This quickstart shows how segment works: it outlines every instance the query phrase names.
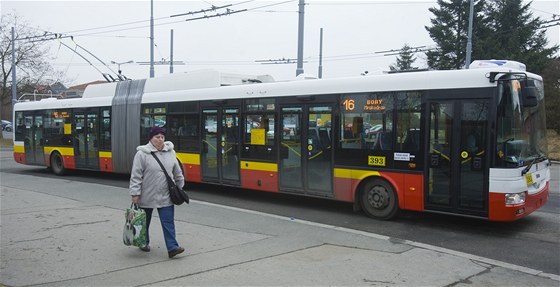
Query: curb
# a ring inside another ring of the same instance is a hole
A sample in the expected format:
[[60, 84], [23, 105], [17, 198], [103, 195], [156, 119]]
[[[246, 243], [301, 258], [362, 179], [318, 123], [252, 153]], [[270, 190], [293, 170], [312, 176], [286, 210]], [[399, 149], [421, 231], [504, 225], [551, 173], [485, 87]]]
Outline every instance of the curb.
[[[472, 260], [517, 271], [522, 273], [554, 280], [560, 282], [560, 276], [555, 274], [546, 273], [542, 271], [488, 258], [449, 249], [409, 240], [400, 240], [401, 243], [428, 250], [447, 254], [469, 259]], [[199, 201], [194, 200], [199, 204], [218, 207], [237, 211], [252, 214], [274, 218], [317, 227], [366, 236], [381, 240], [392, 241], [396, 239], [390, 237], [374, 233], [341, 227], [304, 220], [295, 219], [295, 218], [266, 213], [212, 203]]]

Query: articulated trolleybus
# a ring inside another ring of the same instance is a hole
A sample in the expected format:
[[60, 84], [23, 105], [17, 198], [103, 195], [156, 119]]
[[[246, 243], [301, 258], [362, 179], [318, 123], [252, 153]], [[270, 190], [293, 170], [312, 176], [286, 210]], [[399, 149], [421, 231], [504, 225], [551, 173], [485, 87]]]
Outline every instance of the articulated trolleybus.
[[543, 84], [540, 76], [525, 71], [525, 65], [511, 61], [474, 61], [470, 69], [447, 71], [425, 71], [330, 79], [301, 79], [277, 83], [269, 76], [241, 76], [208, 70], [171, 75], [159, 78], [125, 81], [88, 86], [82, 98], [23, 101], [15, 104], [14, 159], [23, 164], [46, 166], [59, 176], [70, 170], [93, 170], [116, 173], [129, 173], [137, 145], [146, 143], [149, 128], [155, 125], [166, 128], [166, 139], [172, 141], [188, 182], [234, 186], [247, 189], [318, 197], [353, 203], [355, 208], [374, 218], [391, 219], [400, 210], [433, 212], [481, 218], [493, 221], [512, 221], [524, 217], [544, 205], [549, 197], [550, 163], [547, 152]]

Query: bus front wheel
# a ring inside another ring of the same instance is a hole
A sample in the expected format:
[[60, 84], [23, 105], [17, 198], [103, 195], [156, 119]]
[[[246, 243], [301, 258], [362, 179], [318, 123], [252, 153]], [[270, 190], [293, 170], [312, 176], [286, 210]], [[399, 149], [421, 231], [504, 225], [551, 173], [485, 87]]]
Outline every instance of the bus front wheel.
[[373, 179], [365, 183], [360, 195], [360, 201], [363, 211], [369, 216], [378, 219], [388, 220], [396, 216], [399, 210], [397, 194], [391, 184], [384, 180], [380, 179]]
[[66, 174], [66, 169], [64, 166], [64, 164], [62, 156], [58, 152], [54, 152], [51, 156], [51, 162], [50, 160], [51, 166], [51, 170], [52, 168], [53, 173], [60, 176]]

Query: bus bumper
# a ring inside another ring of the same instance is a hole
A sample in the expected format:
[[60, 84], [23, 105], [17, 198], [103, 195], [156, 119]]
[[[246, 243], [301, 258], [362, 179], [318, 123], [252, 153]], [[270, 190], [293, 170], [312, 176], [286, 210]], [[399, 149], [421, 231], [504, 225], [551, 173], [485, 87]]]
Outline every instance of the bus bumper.
[[540, 192], [533, 194], [527, 194], [525, 202], [526, 203], [514, 205], [505, 205], [505, 197], [504, 193], [489, 193], [489, 215], [488, 219], [491, 221], [514, 221], [524, 217], [536, 210], [545, 205], [548, 200], [549, 192], [549, 183], [547, 182], [546, 186]]

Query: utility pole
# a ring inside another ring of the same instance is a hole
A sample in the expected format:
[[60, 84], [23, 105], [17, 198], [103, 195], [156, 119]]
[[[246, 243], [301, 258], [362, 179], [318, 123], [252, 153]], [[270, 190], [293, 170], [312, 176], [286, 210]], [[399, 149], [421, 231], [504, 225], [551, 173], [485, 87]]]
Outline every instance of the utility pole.
[[465, 69], [468, 69], [471, 61], [472, 43], [472, 36], [473, 22], [474, 4], [474, 0], [470, 0], [469, 16], [468, 31], [468, 37], [466, 54], [466, 58]]
[[298, 32], [298, 50], [297, 63], [296, 76], [303, 73], [304, 72], [303, 67], [303, 52], [304, 30], [304, 12], [305, 0], [299, 0], [299, 11]]
[[150, 78], [153, 78], [155, 73], [154, 70], [154, 28], [153, 9], [153, 0], [151, 0], [151, 8], [150, 27]]
[[173, 74], [173, 29], [171, 29], [170, 32], [170, 62], [169, 73], [172, 74]]
[[320, 28], [320, 43], [319, 60], [318, 77], [320, 80], [322, 77], [322, 59], [323, 41], [323, 28]]
[[12, 37], [12, 88], [11, 86], [12, 94], [12, 112], [14, 106], [16, 102], [17, 94], [17, 90], [16, 83], [17, 85], [16, 76], [16, 52], [15, 54], [16, 49], [15, 44], [16, 46], [15, 35], [15, 27], [12, 27], [11, 31]]

